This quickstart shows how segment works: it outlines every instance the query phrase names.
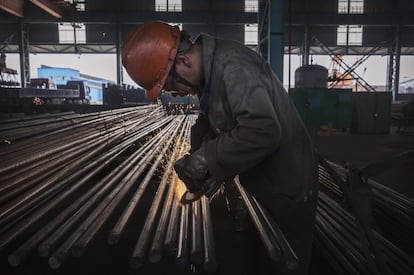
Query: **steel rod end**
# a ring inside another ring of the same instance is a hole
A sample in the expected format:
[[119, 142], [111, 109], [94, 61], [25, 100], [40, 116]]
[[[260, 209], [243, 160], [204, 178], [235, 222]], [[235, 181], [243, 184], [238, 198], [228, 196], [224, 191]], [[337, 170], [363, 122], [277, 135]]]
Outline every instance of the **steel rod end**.
[[152, 263], [157, 263], [161, 261], [162, 256], [160, 252], [158, 251], [151, 253], [150, 254], [148, 258], [149, 262]]
[[12, 254], [8, 256], [8, 262], [11, 266], [15, 267], [21, 264], [19, 263], [21, 262], [19, 258], [20, 257], [15, 256], [17, 255]]
[[217, 271], [217, 262], [214, 260], [205, 260], [204, 265], [203, 263], [203, 268], [205, 272], [209, 273], [213, 273]]
[[83, 255], [85, 251], [85, 248], [81, 246], [74, 246], [71, 250], [71, 254], [75, 257], [79, 257]]
[[57, 258], [52, 256], [52, 257], [49, 258], [48, 263], [50, 267], [50, 268], [54, 269], [58, 269], [61, 265], [61, 261]]
[[118, 243], [119, 241], [119, 235], [111, 234], [110, 234], [108, 238], [107, 243], [110, 245], [114, 245]]
[[291, 260], [287, 260], [286, 265], [289, 270], [294, 270], [298, 269], [300, 265], [298, 260], [297, 259], [293, 259]]
[[175, 264], [176, 262], [176, 267], [180, 269], [187, 269], [189, 265], [189, 263], [187, 259], [185, 258], [180, 258], [182, 257], [178, 258], [177, 257]]
[[143, 259], [136, 257], [131, 257], [130, 262], [130, 267], [133, 269], [138, 269], [142, 267], [144, 263]]
[[39, 256], [44, 257], [50, 256], [49, 255], [49, 251], [50, 247], [46, 245], [40, 245], [38, 248], [38, 252]]

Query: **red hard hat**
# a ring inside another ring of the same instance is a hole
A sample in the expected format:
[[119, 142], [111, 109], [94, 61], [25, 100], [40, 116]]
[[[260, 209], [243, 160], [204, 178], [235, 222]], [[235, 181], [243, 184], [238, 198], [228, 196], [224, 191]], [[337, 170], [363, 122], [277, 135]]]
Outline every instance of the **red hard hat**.
[[180, 40], [180, 29], [176, 26], [172, 26], [166, 23], [157, 21], [153, 21], [144, 23], [136, 28], [133, 32], [128, 35], [124, 42], [122, 50], [122, 63], [131, 78], [139, 85], [147, 90], [147, 98], [151, 100], [156, 98], [160, 93], [173, 64], [174, 64]]

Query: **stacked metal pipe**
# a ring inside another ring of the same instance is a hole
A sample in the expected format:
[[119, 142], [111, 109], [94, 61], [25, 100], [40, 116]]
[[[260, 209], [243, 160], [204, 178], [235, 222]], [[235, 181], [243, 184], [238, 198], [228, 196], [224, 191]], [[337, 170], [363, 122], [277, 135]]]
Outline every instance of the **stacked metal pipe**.
[[[28, 256], [35, 254], [48, 258], [49, 268], [58, 269], [70, 257], [79, 257], [85, 254], [100, 233], [105, 232], [109, 250], [125, 239], [128, 231], [138, 232], [129, 261], [129, 268], [142, 269], [146, 261], [155, 264], [166, 258], [173, 258], [177, 269], [212, 272], [217, 268], [212, 222], [208, 199], [204, 198], [189, 205], [180, 205], [179, 198], [185, 187], [173, 171], [173, 163], [189, 150], [190, 129], [195, 120], [195, 115], [167, 116], [161, 107], [153, 105], [86, 114], [62, 113], [22, 119], [0, 120], [0, 136], [4, 143], [0, 145], [0, 252], [6, 252], [10, 266], [21, 266]], [[353, 274], [375, 274], [365, 241], [354, 218], [340, 203], [345, 197], [329, 173], [320, 167], [319, 181], [323, 187], [318, 202], [316, 229], [316, 242], [338, 272]], [[235, 178], [236, 185], [263, 243], [272, 259], [276, 261], [284, 261], [291, 270], [297, 267], [297, 258], [278, 227], [255, 198], [247, 194]], [[372, 182], [377, 206], [390, 207], [390, 213], [409, 226], [413, 223], [405, 218], [411, 212], [412, 200], [400, 196], [393, 191]], [[374, 232], [381, 250], [387, 257], [387, 264], [395, 274], [414, 274], [413, 260], [379, 232]], [[137, 211], [145, 211], [142, 204], [144, 195], [152, 196], [145, 221], [137, 226], [133, 221]], [[153, 186], [157, 187], [153, 195], [148, 192]], [[388, 204], [390, 199], [396, 202]]]
[[[374, 196], [375, 204], [375, 209], [374, 207], [375, 214], [379, 220], [385, 220], [389, 223], [391, 223], [393, 227], [397, 227], [408, 234], [414, 235], [414, 199], [396, 191], [370, 178], [369, 177], [367, 182], [371, 188]], [[330, 163], [342, 178], [346, 179], [346, 172], [345, 168], [331, 162]], [[342, 193], [340, 190], [335, 192], [337, 193], [336, 197], [342, 197]]]
[[[316, 221], [316, 243], [318, 248], [331, 263], [331, 265], [339, 274], [414, 274], [414, 259], [408, 255], [405, 251], [396, 245], [378, 228], [372, 228], [372, 232], [375, 240], [375, 247], [372, 246], [362, 232], [358, 221], [345, 206], [346, 201], [343, 191], [334, 179], [334, 175], [330, 174], [327, 170], [320, 166], [319, 169], [319, 181], [321, 185], [321, 190], [319, 193]], [[379, 195], [375, 190], [378, 188], [385, 190], [389, 189], [371, 181], [375, 199], [375, 207], [384, 207], [394, 209], [392, 204], [384, 204], [378, 205]], [[331, 163], [340, 176], [345, 180], [345, 172], [344, 168]], [[373, 249], [379, 249], [375, 259], [373, 256]], [[388, 199], [392, 200], [393, 196], [389, 196]], [[404, 197], [402, 194], [397, 197]], [[397, 194], [393, 190], [392, 194]], [[411, 221], [405, 221], [407, 224]]]
[[[185, 188], [175, 175], [172, 167], [175, 160], [188, 151], [190, 126], [195, 122], [195, 115], [168, 116], [159, 106], [150, 105], [141, 107], [121, 109], [98, 113], [82, 114], [65, 113], [28, 118], [4, 120], [0, 122], [0, 136], [4, 142], [0, 148], [0, 190], [1, 194], [0, 205], [0, 250], [8, 252], [8, 263], [13, 266], [21, 265], [28, 256], [37, 252], [40, 256], [48, 257], [48, 266], [53, 269], [59, 268], [69, 256], [82, 257], [107, 222], [117, 214], [117, 220], [108, 235], [108, 245], [115, 245], [123, 236], [148, 186], [154, 182], [159, 185], [143, 226], [137, 230], [141, 231], [130, 260], [130, 268], [141, 268], [147, 257], [151, 263], [159, 262], [165, 254], [169, 256], [176, 255], [178, 268], [183, 260], [187, 267], [198, 265], [207, 271], [214, 271], [216, 267], [212, 226], [208, 200], [204, 198], [193, 205], [192, 210], [179, 204], [179, 189]], [[179, 242], [183, 239], [197, 238], [197, 242]], [[181, 226], [186, 220], [188, 226]], [[34, 233], [31, 228], [38, 228]]]

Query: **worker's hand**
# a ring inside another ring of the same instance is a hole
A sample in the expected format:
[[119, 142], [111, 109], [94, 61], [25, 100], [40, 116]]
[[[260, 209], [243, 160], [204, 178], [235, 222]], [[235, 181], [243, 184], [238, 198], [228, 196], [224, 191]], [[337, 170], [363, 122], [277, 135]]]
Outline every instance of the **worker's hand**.
[[202, 190], [205, 183], [205, 181], [208, 177], [208, 170], [207, 161], [204, 155], [204, 146], [202, 146], [191, 155], [187, 155], [177, 161], [174, 166], [175, 170], [180, 178], [186, 186], [189, 192], [194, 193], [198, 192]]

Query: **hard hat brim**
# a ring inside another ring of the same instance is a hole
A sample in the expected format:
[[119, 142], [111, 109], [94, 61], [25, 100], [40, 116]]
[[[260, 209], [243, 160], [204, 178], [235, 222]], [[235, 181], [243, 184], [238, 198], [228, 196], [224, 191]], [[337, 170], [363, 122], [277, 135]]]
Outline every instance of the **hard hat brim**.
[[[146, 91], [146, 96], [148, 100], [153, 100], [157, 98], [160, 94], [162, 89], [162, 87], [161, 87], [157, 85], [153, 87], [154, 88], [148, 89]], [[163, 83], [165, 81], [164, 79]]]

